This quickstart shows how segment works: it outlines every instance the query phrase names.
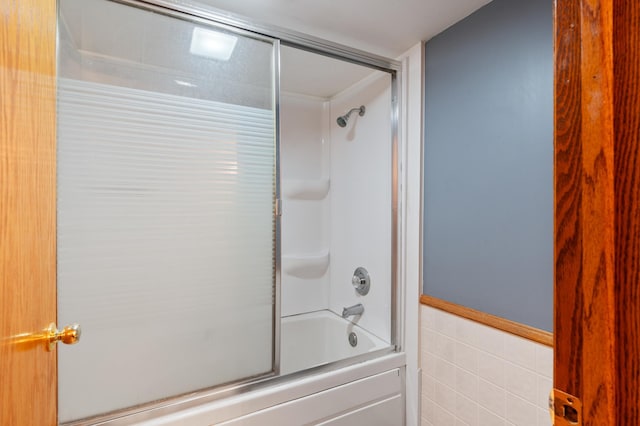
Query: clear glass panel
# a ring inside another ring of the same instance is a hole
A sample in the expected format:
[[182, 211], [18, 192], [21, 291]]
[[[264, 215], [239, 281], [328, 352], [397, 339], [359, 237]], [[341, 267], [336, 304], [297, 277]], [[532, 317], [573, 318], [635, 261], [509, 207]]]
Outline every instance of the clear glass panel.
[[245, 378], [267, 374], [274, 369], [275, 231], [274, 213], [275, 179], [274, 43], [218, 28], [105, 0], [61, 0], [60, 7], [58, 122], [58, 288], [59, 324], [81, 323], [83, 340], [74, 347], [59, 346], [59, 419], [65, 422]]
[[[283, 212], [282, 216], [281, 341], [280, 374], [288, 374], [352, 357], [363, 356], [389, 349], [395, 341], [392, 327], [394, 271], [393, 266], [393, 204], [392, 96], [394, 83], [391, 74], [293, 47], [282, 47], [281, 52], [280, 141]], [[365, 268], [370, 279], [370, 291], [364, 295], [357, 292], [351, 284], [357, 267]]]

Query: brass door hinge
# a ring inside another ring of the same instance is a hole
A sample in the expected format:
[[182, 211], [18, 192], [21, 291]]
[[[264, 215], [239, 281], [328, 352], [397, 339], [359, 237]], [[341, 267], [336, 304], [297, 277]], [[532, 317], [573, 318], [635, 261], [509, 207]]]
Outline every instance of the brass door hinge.
[[553, 389], [550, 393], [549, 398], [549, 411], [551, 418], [551, 424], [554, 426], [582, 426], [582, 404], [580, 399], [557, 389]]

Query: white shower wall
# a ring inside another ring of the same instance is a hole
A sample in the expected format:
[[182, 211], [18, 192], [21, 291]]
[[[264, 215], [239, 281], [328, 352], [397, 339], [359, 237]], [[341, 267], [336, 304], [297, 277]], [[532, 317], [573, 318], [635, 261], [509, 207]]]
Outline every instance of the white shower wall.
[[[390, 343], [391, 331], [391, 301], [392, 273], [391, 269], [392, 193], [391, 159], [392, 149], [391, 124], [391, 77], [388, 73], [376, 72], [367, 78], [333, 98], [331, 102], [331, 213], [330, 248], [331, 256], [329, 306], [335, 313], [341, 313], [344, 307], [360, 303], [364, 304], [365, 312], [357, 321], [359, 325], [384, 340]], [[370, 292], [365, 296], [358, 295], [352, 286], [351, 279], [355, 270], [359, 266], [366, 268], [370, 274], [371, 284]], [[340, 128], [335, 121], [337, 117], [360, 105], [366, 105], [366, 114], [361, 117], [354, 111], [346, 127]]]
[[[360, 303], [366, 307], [361, 318], [353, 318], [359, 325], [387, 342], [391, 339], [391, 197], [392, 191], [391, 158], [392, 151], [390, 74], [376, 72], [329, 100], [294, 94], [284, 94], [281, 98], [281, 170], [283, 207], [282, 224], [282, 317], [327, 308], [340, 315], [344, 307]], [[352, 274], [359, 265], [368, 269], [371, 279], [371, 290], [367, 296], [358, 296], [351, 284]], [[346, 127], [340, 128], [336, 123], [336, 117], [364, 104], [367, 112], [361, 117], [353, 112]]]
[[328, 230], [330, 182], [329, 178], [328, 103], [325, 99], [301, 95], [284, 93], [281, 97], [280, 107], [281, 117], [281, 174], [283, 207], [282, 222], [282, 236], [281, 314], [286, 316], [329, 308], [329, 264], [332, 257], [329, 251], [329, 234]]

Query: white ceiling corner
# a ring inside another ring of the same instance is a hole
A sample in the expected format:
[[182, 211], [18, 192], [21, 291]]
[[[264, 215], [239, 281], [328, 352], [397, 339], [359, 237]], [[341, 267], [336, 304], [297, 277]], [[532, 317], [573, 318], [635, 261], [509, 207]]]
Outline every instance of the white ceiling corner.
[[[274, 0], [193, 0], [225, 12], [239, 15], [257, 23], [277, 26], [309, 35], [389, 58], [397, 58], [420, 41], [428, 40], [489, 2], [489, 0]], [[282, 68], [282, 88], [286, 91], [328, 98], [342, 91], [372, 71], [363, 67], [308, 53], [297, 49], [283, 49], [281, 58]]]
[[391, 58], [396, 58], [420, 41], [428, 40], [489, 2], [489, 0], [322, 0], [196, 0], [199, 2], [229, 12], [243, 16], [259, 23], [274, 25], [349, 46], [375, 54]]

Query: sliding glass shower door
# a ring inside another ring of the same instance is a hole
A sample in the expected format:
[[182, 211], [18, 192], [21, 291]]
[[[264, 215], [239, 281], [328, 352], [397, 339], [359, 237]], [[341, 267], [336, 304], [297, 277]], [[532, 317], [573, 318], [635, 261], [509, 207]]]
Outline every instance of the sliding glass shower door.
[[277, 42], [138, 3], [101, 0], [59, 0], [58, 139], [58, 323], [80, 322], [83, 334], [79, 345], [59, 348], [59, 418], [62, 423], [226, 383], [274, 373], [277, 360], [276, 300], [277, 172], [276, 113]]

